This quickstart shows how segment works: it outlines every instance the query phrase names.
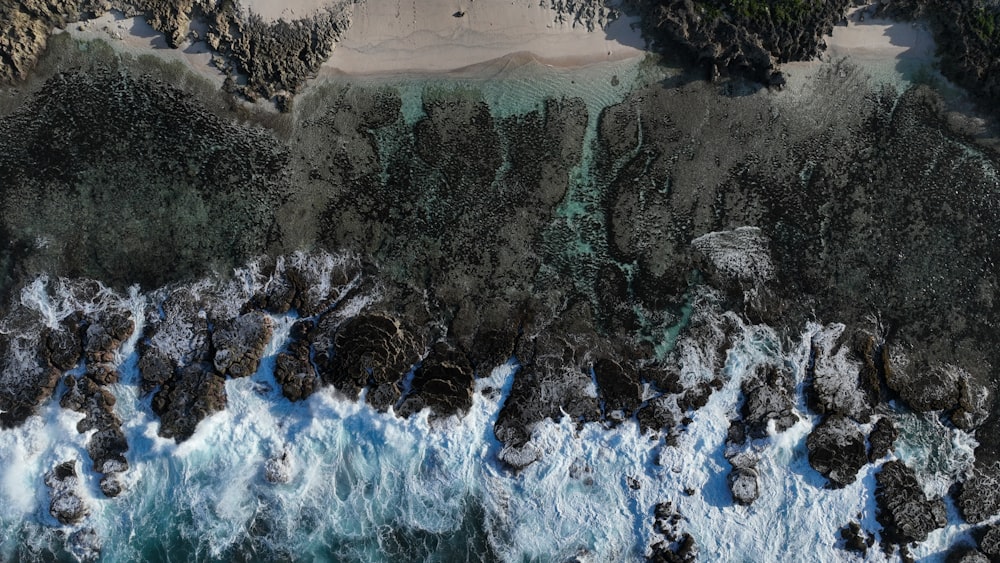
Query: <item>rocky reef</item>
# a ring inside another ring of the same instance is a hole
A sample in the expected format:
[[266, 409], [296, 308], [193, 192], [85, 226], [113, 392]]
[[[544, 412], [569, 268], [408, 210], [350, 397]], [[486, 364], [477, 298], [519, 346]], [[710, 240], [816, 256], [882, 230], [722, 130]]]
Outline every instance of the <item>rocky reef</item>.
[[802, 2], [783, 0], [771, 0], [759, 2], [742, 2], [721, 0], [682, 1], [676, 0], [655, 0], [646, 2], [632, 2], [633, 10], [641, 14], [644, 31], [654, 41], [657, 48], [668, 52], [679, 48], [697, 65], [705, 67], [709, 79], [732, 74], [753, 79], [767, 85], [782, 86], [785, 80], [779, 69], [779, 63], [813, 59], [826, 47], [822, 37], [830, 34], [834, 25], [842, 21], [850, 0], [827, 0], [816, 2]]
[[69, 23], [95, 18], [115, 9], [127, 17], [144, 16], [153, 29], [164, 34], [167, 44], [173, 48], [180, 48], [189, 40], [191, 21], [203, 22], [207, 27], [203, 38], [220, 56], [218, 67], [229, 75], [226, 87], [248, 99], [274, 99], [282, 106], [329, 57], [338, 38], [349, 25], [350, 3], [333, 4], [301, 20], [268, 22], [242, 9], [239, 3], [202, 0], [163, 1], [158, 0], [41, 0], [4, 4], [0, 9], [0, 27], [8, 31], [0, 42], [0, 82], [24, 81], [46, 47], [53, 28], [66, 28]]
[[[521, 472], [547, 455], [537, 435], [550, 421], [580, 428], [637, 428], [664, 460], [708, 405], [729, 397], [716, 464], [738, 510], [755, 511], [770, 486], [760, 460], [778, 442], [796, 441], [815, 471], [804, 468], [816, 489], [852, 486], [863, 472], [876, 477], [881, 531], [848, 526], [844, 540], [858, 549], [872, 533], [891, 545], [922, 541], [946, 516], [942, 499], [926, 497], [918, 470], [894, 458], [900, 418], [914, 410], [979, 441], [972, 470], [963, 476], [957, 504], [968, 522], [985, 522], [997, 514], [996, 324], [996, 181], [1000, 158], [952, 126], [940, 98], [927, 87], [870, 90], [856, 70], [843, 63], [818, 70], [808, 113], [783, 92], [734, 95], [745, 83], [708, 84], [683, 74], [636, 87], [601, 109], [576, 96], [546, 99], [520, 112], [499, 112], [473, 84], [412, 88], [331, 81], [299, 97], [293, 120], [279, 116], [273, 130], [118, 63], [104, 61], [84, 70], [53, 73], [28, 93], [24, 105], [0, 116], [0, 224], [17, 251], [0, 340], [0, 421], [12, 428], [52, 405], [53, 394], [79, 417], [92, 464], [105, 495], [119, 494], [129, 459], [115, 392], [134, 386], [147, 401], [160, 437], [182, 442], [196, 434], [203, 420], [228, 408], [228, 390], [274, 360], [274, 401], [310, 401], [318, 393], [360, 398], [379, 411], [440, 421], [472, 411], [477, 380], [513, 359], [517, 365], [489, 429], [498, 471]], [[653, 514], [660, 541], [648, 551], [659, 560], [686, 560], [695, 547], [673, 505]], [[279, 489], [299, 466], [276, 444], [261, 461], [263, 480]], [[121, 380], [121, 350], [134, 340], [137, 381]], [[110, 294], [139, 303], [127, 310], [103, 302]], [[54, 276], [92, 277], [105, 283], [59, 280]], [[736, 354], [754, 358], [752, 365], [735, 365]]]

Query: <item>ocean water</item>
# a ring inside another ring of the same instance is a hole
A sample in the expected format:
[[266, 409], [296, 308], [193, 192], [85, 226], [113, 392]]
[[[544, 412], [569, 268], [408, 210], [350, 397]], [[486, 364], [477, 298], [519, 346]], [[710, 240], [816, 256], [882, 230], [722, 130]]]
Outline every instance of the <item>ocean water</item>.
[[[836, 547], [836, 530], [855, 518], [875, 532], [874, 465], [867, 466], [853, 485], [832, 491], [809, 465], [804, 440], [819, 418], [807, 412], [802, 389], [812, 339], [838, 333], [836, 325], [807, 324], [796, 338], [782, 338], [769, 326], [749, 324], [707, 297], [692, 300], [692, 313], [700, 322], [737, 327], [722, 372], [723, 386], [692, 419], [673, 447], [640, 432], [633, 420], [609, 429], [602, 424], [547, 420], [535, 426], [531, 440], [542, 459], [517, 473], [495, 461], [500, 447], [491, 429], [519, 367], [516, 357], [476, 382], [472, 407], [464, 416], [432, 421], [426, 411], [407, 419], [373, 410], [363, 400], [342, 396], [327, 386], [299, 404], [284, 399], [273, 375], [275, 355], [285, 346], [295, 313], [272, 317], [275, 329], [259, 369], [252, 377], [227, 381], [228, 409], [202, 420], [193, 437], [179, 445], [157, 435], [158, 419], [139, 390], [136, 343], [146, 323], [159, 317], [165, 295], [188, 292], [214, 311], [236, 311], [248, 297], [273, 281], [254, 263], [224, 280], [216, 277], [146, 293], [133, 289], [124, 294], [78, 281], [38, 278], [21, 292], [20, 307], [3, 320], [6, 334], [20, 327], [54, 326], [73, 311], [128, 311], [137, 324], [135, 334], [121, 346], [115, 362], [123, 378], [111, 387], [130, 447], [124, 492], [116, 499], [103, 498], [85, 450], [87, 436], [74, 430], [80, 415], [58, 407], [62, 387], [21, 428], [0, 430], [0, 558], [5, 561], [89, 559], [78, 530], [92, 529], [102, 561], [570, 561], [641, 561], [656, 538], [652, 513], [657, 503], [669, 500], [683, 517], [681, 529], [694, 537], [704, 561], [784, 561], [789, 560], [838, 561], [847, 555]], [[741, 381], [761, 365], [774, 365], [794, 374], [799, 422], [785, 432], [752, 442], [747, 451], [759, 459], [761, 497], [750, 507], [735, 506], [726, 484], [725, 432], [741, 406]], [[943, 494], [940, 485], [969, 468], [974, 439], [964, 432], [943, 427], [932, 418], [901, 414], [896, 421], [903, 432], [895, 455], [916, 468], [929, 494]], [[67, 459], [75, 459], [89, 516], [77, 526], [61, 526], [49, 513], [44, 473]], [[711, 343], [681, 334], [677, 342], [683, 378], [688, 384], [713, 378]], [[950, 506], [952, 523], [913, 550], [920, 561], [942, 561], [946, 548], [969, 534]], [[349, 256], [296, 254], [286, 260], [310, 268], [321, 292], [333, 292], [332, 265], [353, 259]], [[287, 482], [274, 484], [263, 477], [268, 460], [284, 456]], [[377, 306], [379, 295], [375, 289], [343, 308], [347, 317]], [[177, 355], [189, 336], [177, 331]], [[885, 558], [874, 548], [871, 561]]]

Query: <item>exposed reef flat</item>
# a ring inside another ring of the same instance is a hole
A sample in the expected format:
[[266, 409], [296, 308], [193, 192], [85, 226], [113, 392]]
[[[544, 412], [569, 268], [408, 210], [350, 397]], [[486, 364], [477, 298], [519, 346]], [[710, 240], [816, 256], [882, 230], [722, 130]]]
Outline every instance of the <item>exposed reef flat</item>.
[[[999, 158], [981, 122], [959, 117], [929, 85], [874, 80], [850, 58], [859, 45], [834, 33], [835, 58], [813, 63], [783, 91], [736, 78], [702, 82], [702, 73], [599, 52], [578, 69], [549, 68], [535, 55], [515, 55], [448, 74], [354, 76], [322, 71], [355, 29], [375, 33], [382, 13], [373, 8], [364, 26], [346, 26], [363, 6], [289, 5], [289, 12], [258, 14], [230, 3], [73, 5], [82, 19], [113, 8], [123, 10], [101, 28], [27, 37], [19, 48], [49, 41], [29, 76], [0, 97], [0, 458], [9, 462], [0, 489], [0, 558], [151, 559], [165, 546], [194, 558], [470, 559], [725, 560], [786, 560], [806, 552], [828, 561], [854, 551], [872, 557], [967, 558], [996, 554], [1000, 471], [996, 287]], [[815, 4], [800, 35], [787, 36], [788, 26], [759, 33], [744, 21], [696, 2], [682, 23], [688, 44], [729, 47], [703, 59], [714, 68], [780, 85], [776, 62], [813, 54], [836, 3]], [[210, 48], [171, 64], [126, 47], [79, 38], [117, 32], [141, 12], [167, 45], [192, 47], [191, 28]], [[594, 46], [609, 15], [588, 2], [530, 6], [522, 17], [554, 17], [558, 28], [541, 36], [582, 34]], [[440, 26], [428, 56], [464, 46], [461, 33], [490, 22], [471, 4], [432, 22], [400, 17], [387, 30]], [[63, 26], [77, 16], [27, 2], [4, 14]], [[188, 73], [213, 50], [221, 85]], [[421, 69], [384, 48], [373, 60]], [[275, 99], [283, 114], [243, 102], [253, 98]], [[42, 49], [15, 51], [20, 70]], [[896, 62], [903, 45], [880, 45]]]

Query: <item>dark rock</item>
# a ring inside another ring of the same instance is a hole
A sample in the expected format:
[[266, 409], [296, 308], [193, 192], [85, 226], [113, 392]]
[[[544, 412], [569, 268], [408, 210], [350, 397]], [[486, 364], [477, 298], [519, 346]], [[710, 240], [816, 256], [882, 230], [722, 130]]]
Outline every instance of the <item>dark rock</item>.
[[89, 515], [89, 508], [77, 492], [79, 482], [75, 467], [75, 461], [67, 461], [57, 466], [45, 475], [45, 484], [50, 488], [50, 498], [49, 513], [62, 524], [69, 525], [78, 523]]
[[49, 366], [44, 357], [44, 348], [29, 338], [13, 337], [0, 333], [0, 427], [7, 428], [19, 426], [30, 416], [35, 413], [37, 406], [50, 397], [54, 391], [61, 375], [59, 370]]
[[727, 431], [727, 437], [726, 441], [728, 445], [740, 445], [745, 443], [747, 438], [746, 430], [746, 426], [741, 419], [734, 419], [730, 421], [730, 425]]
[[946, 563], [990, 563], [990, 559], [983, 553], [975, 548], [967, 547], [957, 547], [950, 550], [946, 558]]
[[83, 353], [82, 340], [78, 328], [74, 322], [65, 322], [60, 330], [45, 330], [45, 356], [49, 365], [60, 370], [65, 371], [72, 369], [77, 365]]
[[842, 415], [833, 415], [825, 418], [810, 434], [807, 439], [808, 457], [811, 466], [828, 479], [831, 487], [838, 488], [854, 482], [858, 472], [868, 461], [866, 453], [865, 438], [857, 424]]
[[894, 449], [894, 444], [899, 435], [898, 431], [890, 418], [883, 415], [875, 424], [869, 436], [869, 440], [870, 448], [868, 458], [870, 462], [874, 462], [883, 458]]
[[[878, 377], [873, 358], [875, 342], [871, 335], [855, 336], [855, 342], [862, 345], [862, 350], [853, 350], [838, 343], [844, 330], [843, 325], [832, 325], [821, 330], [811, 341], [812, 367], [807, 375], [809, 384], [807, 390], [811, 408], [821, 414], [841, 414], [862, 423], [869, 422], [873, 407], [878, 398]], [[853, 358], [861, 354], [861, 364]]]
[[204, 418], [226, 408], [225, 378], [218, 374], [207, 363], [195, 363], [178, 370], [173, 378], [164, 383], [159, 391], [153, 396], [152, 408], [160, 417], [161, 423], [159, 435], [166, 438], [173, 438], [179, 442], [186, 440], [193, 434], [198, 423]]
[[604, 403], [605, 417], [619, 421], [629, 418], [634, 413], [641, 403], [641, 387], [638, 374], [631, 366], [621, 364], [606, 358], [600, 358], [592, 365], [599, 393]]
[[130, 448], [121, 429], [122, 422], [113, 410], [116, 401], [114, 396], [106, 389], [98, 384], [88, 375], [75, 379], [67, 374], [66, 379], [67, 389], [60, 402], [60, 406], [86, 415], [77, 425], [78, 432], [83, 433], [96, 430], [87, 440], [87, 451], [91, 458], [94, 471], [103, 474], [101, 485], [102, 491], [108, 496], [115, 496], [121, 492], [121, 486], [114, 475], [128, 470], [129, 466], [125, 454]]
[[310, 358], [311, 351], [310, 346], [313, 324], [309, 321], [297, 321], [290, 330], [287, 351], [278, 354], [276, 359], [274, 375], [277, 382], [281, 387], [283, 395], [291, 401], [303, 400], [312, 394], [318, 386], [318, 377]]
[[844, 549], [850, 551], [858, 553], [863, 556], [867, 555], [868, 549], [874, 545], [874, 536], [863, 530], [857, 522], [852, 521], [847, 525], [840, 529], [839, 534], [844, 541]]
[[[542, 453], [528, 444], [534, 424], [545, 419], [560, 420], [567, 415], [573, 420], [579, 422], [600, 420], [600, 409], [596, 398], [586, 396], [583, 391], [591, 379], [571, 358], [568, 363], [562, 355], [553, 354], [556, 347], [554, 342], [548, 341], [535, 344], [544, 350], [542, 354], [536, 355], [534, 364], [525, 365], [515, 374], [510, 393], [498, 415], [494, 427], [494, 433], [498, 440], [504, 444], [502, 460], [509, 464], [535, 461]], [[566, 353], [573, 352], [567, 348]]]
[[328, 369], [321, 369], [323, 379], [350, 396], [355, 396], [362, 389], [369, 386], [378, 392], [369, 392], [369, 402], [376, 401], [379, 407], [384, 408], [394, 405], [399, 398], [399, 384], [414, 363], [418, 362], [420, 349], [413, 335], [396, 320], [381, 314], [369, 314], [355, 317], [346, 322], [337, 332], [334, 344], [334, 354]]
[[959, 383], [960, 379], [967, 379], [968, 374], [950, 366], [938, 365], [927, 367], [915, 366], [901, 358], [888, 364], [886, 371], [886, 380], [889, 388], [900, 394], [910, 407], [919, 412], [926, 412], [953, 408], [958, 403]]
[[116, 353], [124, 341], [128, 339], [134, 330], [134, 321], [129, 314], [122, 313], [112, 313], [103, 316], [88, 326], [84, 336], [84, 351], [87, 363], [87, 375], [98, 383], [104, 385], [118, 382], [119, 376], [118, 371], [113, 365]]
[[294, 469], [291, 455], [288, 451], [284, 451], [280, 455], [269, 457], [264, 464], [264, 476], [266, 481], [272, 484], [284, 484], [290, 482], [292, 478]]
[[657, 504], [654, 508], [654, 531], [662, 537], [662, 541], [654, 541], [651, 547], [652, 553], [647, 557], [647, 561], [658, 562], [683, 563], [693, 563], [697, 558], [697, 548], [692, 536], [682, 530], [682, 525], [685, 520], [679, 513], [675, 511], [670, 501], [666, 501]]
[[[335, 303], [345, 298], [361, 275], [363, 267], [359, 260], [350, 258], [334, 258], [328, 255], [311, 255], [297, 254], [280, 260], [280, 270], [275, 272], [265, 291], [251, 300], [252, 305], [274, 314], [283, 314], [294, 308], [302, 317], [311, 317], [323, 313]], [[312, 260], [319, 264], [310, 264]]]
[[411, 384], [411, 391], [399, 406], [398, 415], [406, 417], [419, 411], [428, 406], [436, 416], [441, 417], [467, 412], [471, 408], [474, 378], [472, 366], [463, 352], [444, 342], [438, 342], [432, 348], [430, 352], [415, 371]]
[[217, 372], [234, 378], [250, 376], [257, 370], [265, 348], [273, 333], [273, 324], [270, 318], [260, 313], [252, 312], [240, 316], [234, 319], [218, 322], [212, 334], [212, 340], [215, 350], [214, 365]]
[[788, 378], [771, 365], [763, 368], [764, 373], [758, 373], [744, 381], [742, 386], [744, 401], [741, 412], [748, 436], [754, 439], [760, 439], [768, 436], [769, 426], [773, 423], [774, 432], [783, 432], [798, 422], [798, 417], [793, 411], [794, 405], [788, 390], [789, 384]]
[[739, 467], [732, 470], [727, 478], [727, 482], [735, 502], [744, 506], [749, 506], [759, 497], [759, 484], [758, 475], [755, 469], [747, 467]]
[[651, 433], [655, 436], [659, 436], [660, 432], [669, 432], [676, 424], [673, 413], [668, 402], [668, 397], [664, 396], [660, 396], [649, 400], [646, 405], [640, 408], [636, 414], [640, 432], [644, 434]]
[[176, 369], [176, 363], [158, 348], [144, 344], [139, 346], [140, 356], [138, 364], [142, 380], [141, 389], [144, 394], [151, 392], [173, 377]]
[[996, 464], [989, 466], [977, 461], [970, 475], [962, 484], [957, 503], [964, 519], [970, 523], [981, 523], [1000, 513], [1000, 468]]
[[994, 393], [986, 386], [971, 376], [959, 378], [958, 405], [949, 418], [957, 427], [967, 430], [971, 430], [978, 427], [985, 422], [989, 415], [993, 404]]
[[883, 528], [883, 539], [891, 544], [903, 545], [913, 542], [924, 541], [930, 532], [946, 525], [947, 519], [945, 505], [942, 499], [928, 500], [917, 480], [915, 472], [900, 461], [893, 460], [885, 463], [876, 477], [877, 486], [875, 494], [878, 507], [876, 518]]
[[84, 527], [73, 531], [69, 536], [68, 541], [70, 550], [76, 557], [79, 561], [86, 562], [97, 561], [100, 557], [102, 547], [102, 543], [95, 529], [91, 527]]
[[708, 402], [714, 389], [708, 382], [702, 382], [686, 390], [677, 400], [677, 405], [684, 411], [695, 411], [705, 406]]
[[989, 526], [986, 530], [979, 542], [979, 549], [994, 561], [1000, 559], [1000, 526], [995, 524]]
[[513, 355], [518, 336], [517, 330], [511, 329], [488, 329], [476, 332], [471, 346], [468, 352], [469, 359], [475, 368], [477, 377], [486, 377], [495, 368], [507, 362]]
[[245, 16], [236, 4], [221, 3], [205, 15], [210, 29], [206, 32], [207, 43], [233, 63], [246, 78], [246, 86], [240, 86], [240, 93], [252, 100], [261, 97], [268, 99], [285, 92], [296, 93], [308, 78], [314, 76], [323, 62], [329, 59], [336, 41], [349, 25], [349, 11], [332, 9], [319, 11], [309, 18], [290, 21], [283, 19], [270, 23], [255, 15]]
[[307, 356], [305, 358], [287, 353], [282, 353], [277, 356], [275, 366], [275, 379], [281, 387], [283, 395], [291, 401], [303, 400], [310, 396], [316, 389], [318, 381], [314, 368]]

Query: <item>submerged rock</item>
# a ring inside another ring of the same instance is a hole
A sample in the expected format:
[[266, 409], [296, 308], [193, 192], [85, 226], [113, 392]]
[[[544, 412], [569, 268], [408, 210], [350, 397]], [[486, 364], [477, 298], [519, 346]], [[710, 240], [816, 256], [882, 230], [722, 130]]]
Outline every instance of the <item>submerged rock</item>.
[[78, 523], [89, 515], [90, 509], [77, 492], [79, 483], [75, 467], [75, 461], [66, 461], [45, 474], [45, 484], [50, 488], [50, 496], [49, 513], [62, 524], [69, 525]]
[[809, 463], [814, 469], [828, 479], [831, 487], [840, 488], [854, 482], [858, 472], [868, 461], [865, 444], [865, 437], [856, 423], [841, 415], [827, 416], [809, 435], [807, 441]]
[[751, 505], [759, 496], [759, 479], [757, 471], [750, 467], [737, 467], [727, 476], [727, 481], [734, 500], [738, 504], [745, 506]]
[[70, 550], [79, 560], [84, 562], [97, 561], [100, 557], [102, 546], [102, 542], [95, 529], [91, 527], [84, 527], [73, 531], [69, 536], [68, 541]]
[[883, 539], [890, 543], [901, 545], [925, 540], [930, 532], [947, 525], [947, 517], [944, 501], [940, 499], [928, 499], [917, 481], [915, 472], [901, 461], [893, 460], [885, 463], [880, 472], [875, 475], [877, 485], [875, 495], [878, 508], [876, 518], [883, 528]]
[[294, 469], [291, 454], [286, 450], [277, 456], [269, 457], [264, 464], [264, 476], [266, 481], [272, 484], [284, 484], [290, 482], [292, 478]]
[[873, 546], [875, 542], [874, 536], [861, 528], [858, 522], [853, 521], [839, 530], [839, 534], [844, 543], [844, 550], [851, 551], [866, 556], [869, 548]]

